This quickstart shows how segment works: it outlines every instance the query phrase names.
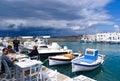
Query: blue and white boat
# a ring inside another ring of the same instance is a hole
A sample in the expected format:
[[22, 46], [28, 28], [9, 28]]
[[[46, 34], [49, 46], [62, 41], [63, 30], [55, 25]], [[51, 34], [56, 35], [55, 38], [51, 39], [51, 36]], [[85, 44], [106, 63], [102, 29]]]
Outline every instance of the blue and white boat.
[[98, 50], [96, 49], [91, 49], [87, 48], [85, 51], [84, 55], [82, 57], [78, 57], [74, 59], [70, 62], [72, 62], [72, 72], [83, 71], [87, 71], [95, 69], [104, 63], [104, 57], [105, 55], [98, 54]]

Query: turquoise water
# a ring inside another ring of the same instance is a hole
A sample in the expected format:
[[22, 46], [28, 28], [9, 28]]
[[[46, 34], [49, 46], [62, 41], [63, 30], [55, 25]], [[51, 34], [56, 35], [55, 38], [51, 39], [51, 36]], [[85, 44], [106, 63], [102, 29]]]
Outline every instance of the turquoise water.
[[46, 61], [44, 65], [52, 69], [57, 69], [59, 72], [71, 77], [74, 77], [82, 74], [83, 75], [90, 77], [97, 80], [98, 81], [120, 81], [120, 44], [113, 44], [97, 43], [88, 43], [72, 42], [62, 42], [64, 43], [60, 43], [60, 45], [64, 45], [68, 46], [68, 48], [76, 51], [81, 50], [79, 51], [85, 52], [83, 51], [87, 48], [93, 48], [98, 49], [100, 54], [102, 54], [106, 55], [105, 57], [105, 61], [103, 65], [103, 66], [100, 67], [94, 70], [86, 72], [80, 72], [72, 73], [71, 70], [71, 64], [63, 65], [54, 66], [50, 66], [48, 65], [48, 61]]

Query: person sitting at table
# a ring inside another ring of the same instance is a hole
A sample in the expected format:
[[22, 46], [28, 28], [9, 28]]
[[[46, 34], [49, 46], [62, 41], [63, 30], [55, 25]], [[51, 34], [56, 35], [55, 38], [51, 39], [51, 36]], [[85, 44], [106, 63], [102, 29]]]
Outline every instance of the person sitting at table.
[[16, 53], [14, 49], [13, 50], [11, 45], [8, 45], [7, 50], [8, 48], [8, 53]]
[[33, 48], [31, 52], [29, 53], [28, 54], [29, 57], [37, 56], [39, 54], [37, 48], [37, 46], [33, 46]]
[[[8, 50], [9, 49], [5, 48], [1, 51], [3, 52], [1, 58], [1, 60], [5, 60], [10, 68], [11, 67], [13, 66], [13, 62], [17, 59], [13, 58], [10, 58], [8, 55]], [[3, 63], [1, 63], [1, 73], [0, 74], [1, 74], [5, 72], [5, 69]]]

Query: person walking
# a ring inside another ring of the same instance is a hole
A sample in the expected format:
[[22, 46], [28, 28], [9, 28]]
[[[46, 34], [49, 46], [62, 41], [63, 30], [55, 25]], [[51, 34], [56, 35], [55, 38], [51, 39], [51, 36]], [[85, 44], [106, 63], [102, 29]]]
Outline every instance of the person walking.
[[15, 39], [13, 41], [14, 50], [17, 52], [19, 51], [19, 46], [20, 42], [17, 38], [16, 36]]

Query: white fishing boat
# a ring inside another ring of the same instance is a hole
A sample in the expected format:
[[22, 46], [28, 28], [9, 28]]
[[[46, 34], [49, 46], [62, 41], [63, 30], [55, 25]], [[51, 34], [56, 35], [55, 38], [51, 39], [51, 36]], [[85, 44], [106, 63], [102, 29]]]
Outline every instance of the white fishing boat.
[[87, 71], [95, 69], [104, 63], [104, 57], [105, 55], [98, 54], [98, 50], [96, 49], [88, 49], [90, 48], [86, 49], [86, 50], [83, 56], [82, 57], [78, 57], [74, 59], [70, 62], [72, 62], [72, 72], [83, 71]]
[[70, 61], [76, 57], [76, 56], [71, 53], [67, 54], [63, 54], [61, 55], [51, 56], [49, 58], [49, 64], [50, 66], [53, 65], [68, 64], [72, 62]]
[[30, 50], [34, 47], [32, 46], [36, 46], [39, 48], [37, 48], [40, 56], [52, 56], [60, 54], [65, 54], [73, 51], [67, 48], [69, 47], [65, 46], [62, 46], [64, 47], [60, 46], [57, 42], [48, 43], [47, 40], [46, 36], [45, 38], [39, 37], [37, 38], [33, 41], [29, 42], [25, 42], [24, 44], [24, 48], [28, 49], [29, 50]]

